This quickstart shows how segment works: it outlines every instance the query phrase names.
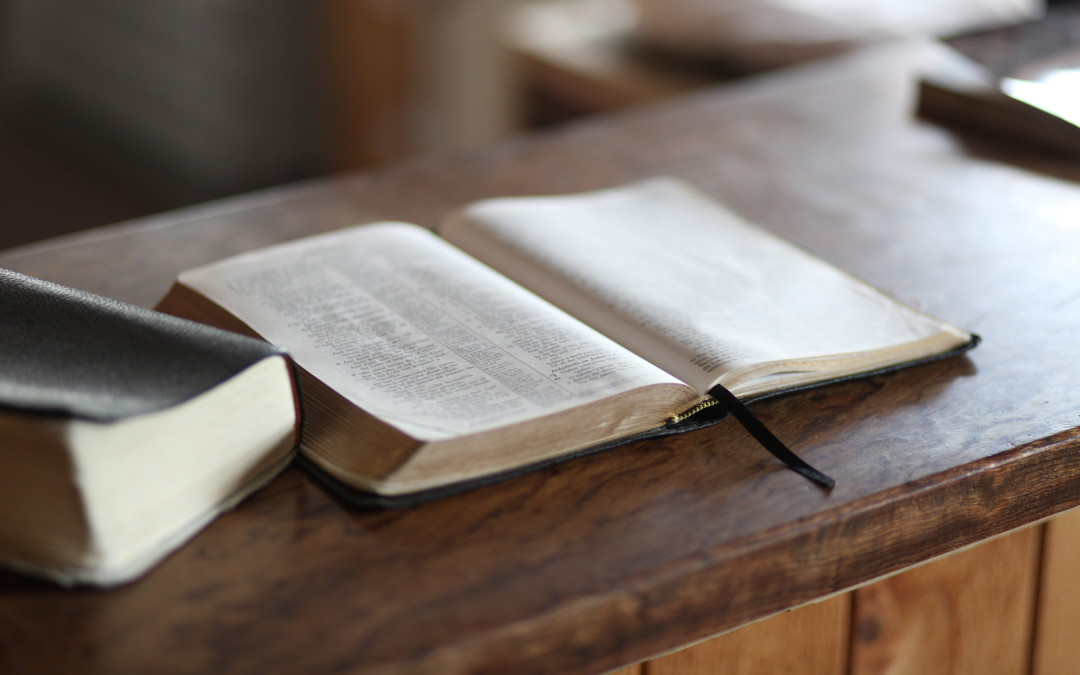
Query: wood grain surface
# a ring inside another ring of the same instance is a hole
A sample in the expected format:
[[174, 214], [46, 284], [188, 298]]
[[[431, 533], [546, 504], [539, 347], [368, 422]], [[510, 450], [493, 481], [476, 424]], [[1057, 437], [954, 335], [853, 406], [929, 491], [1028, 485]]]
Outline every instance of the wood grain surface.
[[798, 673], [802, 675], [835, 675], [846, 672], [849, 652], [849, 627], [852, 596], [848, 593], [786, 612], [646, 663], [643, 675], [702, 675], [720, 673], [727, 675], [756, 675], [766, 673]]
[[855, 592], [850, 674], [920, 675], [926, 673], [962, 675], [972, 673], [1009, 675], [1028, 672], [1034, 630], [1041, 538], [1041, 527], [1024, 529], [873, 584]]
[[1080, 672], [1080, 641], [1076, 640], [1077, 628], [1080, 624], [1080, 581], [1076, 573], [1080, 560], [1080, 511], [1075, 510], [1051, 520], [1045, 526], [1039, 592], [1038, 612], [1032, 669], [1033, 675], [1050, 675]]
[[278, 241], [374, 219], [399, 219], [434, 226], [440, 215], [472, 199], [496, 195], [555, 193], [597, 188], [659, 174], [683, 176], [766, 227], [903, 300], [983, 335], [984, 343], [969, 356], [760, 403], [755, 410], [781, 438], [838, 482], [827, 494], [777, 464], [733, 423], [679, 438], [636, 444], [415, 508], [392, 512], [351, 511], [294, 468], [215, 523], [139, 582], [113, 591], [65, 590], [0, 572], [0, 671], [139, 672], [596, 672], [615, 669], [905, 568], [1080, 504], [1080, 393], [1075, 345], [1080, 331], [1080, 188], [1043, 174], [1077, 171], [1014, 147], [964, 147], [943, 132], [910, 122], [911, 68], [921, 49], [894, 47], [770, 75], [681, 100], [590, 121], [540, 137], [526, 137], [477, 153], [420, 160], [373, 174], [318, 181], [197, 207], [0, 254], [0, 265], [140, 304], [153, 305], [181, 269]]

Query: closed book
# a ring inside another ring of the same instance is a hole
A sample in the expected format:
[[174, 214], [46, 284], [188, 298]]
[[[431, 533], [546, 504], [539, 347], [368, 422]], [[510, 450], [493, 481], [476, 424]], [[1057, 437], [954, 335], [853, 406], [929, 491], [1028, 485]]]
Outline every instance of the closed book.
[[183, 543], [209, 521], [266, 482], [289, 462], [295, 443], [298, 419], [291, 363], [281, 350], [264, 342], [6, 270], [0, 269], [0, 563], [65, 584], [113, 585], [134, 579]]

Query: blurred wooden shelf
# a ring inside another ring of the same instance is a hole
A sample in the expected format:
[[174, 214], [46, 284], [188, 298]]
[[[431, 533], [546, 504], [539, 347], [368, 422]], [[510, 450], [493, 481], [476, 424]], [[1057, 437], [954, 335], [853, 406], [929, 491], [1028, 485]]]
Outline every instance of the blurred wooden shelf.
[[646, 58], [632, 47], [632, 12], [621, 0], [542, 0], [522, 3], [510, 11], [504, 33], [504, 43], [516, 59], [519, 77], [531, 100], [561, 111], [567, 116], [596, 113], [658, 100], [714, 84], [721, 79], [719, 75], [706, 73], [658, 58]]

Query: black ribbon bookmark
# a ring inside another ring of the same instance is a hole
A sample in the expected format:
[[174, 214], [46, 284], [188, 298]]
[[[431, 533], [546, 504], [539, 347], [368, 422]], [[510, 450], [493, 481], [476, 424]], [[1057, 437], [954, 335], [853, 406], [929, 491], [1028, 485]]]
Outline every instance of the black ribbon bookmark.
[[835, 480], [817, 470], [799, 457], [781, 441], [740, 401], [724, 387], [717, 385], [708, 392], [719, 404], [736, 418], [743, 426], [765, 449], [791, 469], [811, 481], [827, 489], [831, 489], [835, 484]]

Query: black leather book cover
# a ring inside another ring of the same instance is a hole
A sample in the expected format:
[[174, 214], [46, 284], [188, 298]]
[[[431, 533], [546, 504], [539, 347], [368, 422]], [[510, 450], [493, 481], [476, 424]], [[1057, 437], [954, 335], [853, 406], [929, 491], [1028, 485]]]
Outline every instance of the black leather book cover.
[[201, 394], [266, 357], [283, 353], [268, 343], [0, 268], [0, 409], [107, 421], [166, 409]]

